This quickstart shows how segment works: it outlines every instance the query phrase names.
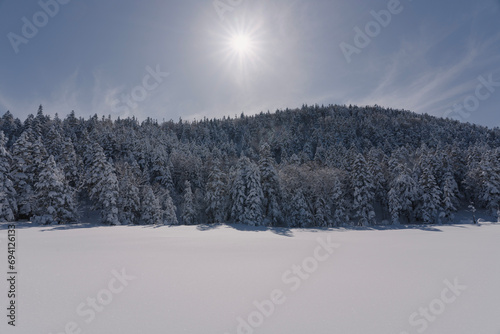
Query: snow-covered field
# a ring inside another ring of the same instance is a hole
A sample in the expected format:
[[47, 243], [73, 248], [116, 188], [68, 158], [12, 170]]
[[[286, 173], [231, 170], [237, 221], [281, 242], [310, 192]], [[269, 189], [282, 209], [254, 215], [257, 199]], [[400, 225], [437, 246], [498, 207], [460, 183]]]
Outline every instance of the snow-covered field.
[[[0, 284], [2, 310], [0, 333], [37, 333], [142, 334], [177, 333], [202, 334], [221, 333], [351, 334], [451, 333], [500, 334], [500, 224], [441, 226], [390, 230], [247, 230], [243, 227], [220, 226], [215, 228], [185, 227], [109, 227], [80, 225], [76, 227], [31, 227], [25, 222], [17, 227], [17, 316], [15, 328], [7, 325], [7, 280], [3, 278]], [[0, 271], [3, 277], [7, 275], [7, 255], [6, 224], [0, 228]]]

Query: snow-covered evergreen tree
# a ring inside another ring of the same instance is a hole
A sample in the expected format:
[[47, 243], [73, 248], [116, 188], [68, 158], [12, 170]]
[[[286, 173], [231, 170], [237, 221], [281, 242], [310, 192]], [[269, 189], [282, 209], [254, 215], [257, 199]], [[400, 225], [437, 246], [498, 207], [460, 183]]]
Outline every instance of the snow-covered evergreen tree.
[[151, 187], [148, 184], [143, 191], [143, 195], [141, 205], [141, 222], [147, 225], [162, 224], [162, 212], [160, 204], [158, 199], [155, 195]]
[[119, 219], [122, 224], [138, 224], [140, 219], [141, 211], [141, 196], [137, 180], [131, 168], [127, 162], [119, 168], [119, 198], [118, 202], [119, 212]]
[[290, 207], [291, 210], [288, 223], [289, 227], [311, 227], [313, 223], [313, 216], [301, 188], [295, 190], [293, 195], [291, 196]]
[[261, 158], [259, 161], [259, 166], [261, 178], [261, 184], [263, 195], [264, 216], [268, 222], [267, 224], [273, 226], [278, 226], [283, 224], [283, 216], [281, 208], [282, 197], [278, 174], [276, 170], [271, 155], [270, 146], [266, 143], [261, 146], [260, 153]]
[[179, 225], [176, 213], [176, 208], [171, 197], [169, 192], [167, 188], [161, 197], [162, 201], [163, 217], [163, 221], [164, 225]]
[[403, 214], [409, 223], [414, 214], [413, 210], [415, 205], [415, 203], [419, 196], [419, 186], [412, 176], [409, 169], [402, 165], [398, 165], [398, 167], [392, 172], [397, 174], [393, 176], [393, 180], [391, 184], [391, 188], [388, 194], [389, 209], [391, 214], [392, 222], [394, 225], [400, 224], [400, 219]]
[[153, 150], [152, 154], [150, 172], [153, 183], [157, 183], [171, 191], [174, 189], [172, 177], [171, 172], [171, 163], [169, 159], [168, 155], [164, 146], [158, 146], [151, 149]]
[[77, 214], [77, 209], [73, 190], [67, 183], [64, 175], [56, 165], [53, 155], [48, 157], [47, 161], [41, 166], [41, 171], [35, 186], [36, 193], [35, 200], [36, 207], [34, 211], [33, 222], [43, 224], [53, 224], [51, 223], [62, 224], [76, 222]]
[[196, 222], [196, 213], [194, 205], [193, 192], [192, 194], [191, 184], [189, 181], [185, 181], [184, 188], [185, 186], [183, 198], [182, 215], [182, 220], [183, 224], [188, 225], [194, 225]]
[[33, 147], [33, 143], [34, 141], [31, 130], [26, 130], [21, 135], [19, 139], [13, 144], [13, 161], [12, 178], [17, 195], [18, 213], [18, 218], [28, 218], [32, 216], [32, 209], [34, 192], [33, 190], [35, 174], [34, 173], [35, 168], [34, 164]]
[[42, 138], [37, 138], [34, 142], [32, 146], [33, 168], [33, 175], [34, 177], [33, 182], [36, 183], [41, 172], [45, 162], [49, 156], [41, 139]]
[[226, 187], [223, 174], [221, 171], [219, 166], [220, 164], [218, 160], [215, 160], [213, 163], [212, 168], [209, 175], [208, 182], [206, 187], [205, 198], [207, 219], [209, 223], [222, 224], [225, 220], [226, 194]]
[[58, 165], [65, 175], [66, 179], [70, 185], [70, 186], [75, 187], [79, 184], [79, 180], [78, 169], [79, 163], [77, 155], [75, 151], [74, 146], [70, 138], [66, 138], [62, 143], [62, 151], [59, 157], [56, 161]]
[[319, 196], [318, 195], [314, 203], [314, 226], [323, 227], [329, 227], [332, 225], [330, 220], [329, 219], [329, 213], [331, 209], [328, 203], [323, 197]]
[[55, 124], [50, 127], [49, 131], [43, 138], [43, 142], [48, 154], [53, 156], [57, 164], [59, 162], [59, 158], [63, 151], [64, 147], [64, 143], [60, 133]]
[[497, 214], [500, 204], [500, 160], [497, 151], [495, 154], [489, 153], [484, 154], [477, 168], [478, 172], [479, 192], [479, 200], [484, 206], [490, 210], [492, 214]]
[[375, 200], [384, 207], [386, 207], [388, 203], [387, 196], [388, 191], [387, 186], [386, 176], [384, 172], [387, 167], [386, 157], [383, 151], [379, 149], [373, 149], [373, 148], [369, 151], [367, 161], [368, 167], [373, 179], [373, 187], [375, 196]]
[[375, 214], [373, 204], [375, 196], [373, 182], [373, 177], [367, 165], [366, 161], [362, 155], [358, 154], [354, 162], [352, 169], [352, 184], [354, 201], [353, 202], [353, 209], [358, 220], [358, 224], [361, 226], [367, 226], [374, 222]]
[[263, 216], [263, 194], [260, 180], [261, 178], [260, 172], [258, 166], [246, 157], [241, 157], [238, 162], [236, 169], [232, 172], [231, 201], [231, 209], [230, 211], [232, 222], [246, 224], [254, 226], [262, 225], [264, 223]]
[[419, 214], [424, 223], [435, 223], [439, 213], [441, 209], [441, 191], [430, 168], [424, 165], [422, 172], [420, 180], [420, 188], [422, 192], [421, 197], [421, 203], [420, 210]]
[[17, 210], [16, 193], [10, 174], [11, 168], [12, 158], [10, 154], [7, 150], [5, 144], [6, 146], [7, 141], [3, 132], [4, 131], [0, 131], [0, 221], [5, 221], [12, 222], [15, 218], [15, 214]]
[[246, 187], [246, 166], [250, 164], [250, 160], [245, 157], [240, 158], [236, 167], [232, 172], [232, 182], [230, 192], [231, 200], [230, 217], [234, 223], [245, 223], [244, 218], [246, 199], [247, 188]]
[[452, 173], [448, 172], [443, 176], [442, 195], [442, 212], [441, 217], [446, 221], [451, 221], [454, 217], [453, 213], [457, 211], [458, 204], [458, 200], [457, 196], [458, 192], [458, 186]]
[[345, 198], [345, 193], [341, 181], [336, 177], [333, 190], [332, 199], [335, 207], [334, 214], [334, 222], [336, 226], [338, 226], [349, 223], [349, 219], [348, 210]]
[[89, 179], [87, 180], [88, 184], [90, 197], [94, 202], [94, 208], [100, 211], [102, 223], [112, 225], [120, 225], [118, 217], [118, 198], [119, 190], [117, 178], [113, 164], [106, 159], [103, 149], [99, 144], [94, 142], [92, 146], [93, 158], [89, 168]]
[[259, 226], [264, 224], [263, 218], [263, 201], [264, 197], [260, 180], [261, 176], [258, 167], [255, 163], [251, 162], [250, 164], [246, 166], [246, 195], [244, 213], [243, 222], [248, 225], [253, 226]]

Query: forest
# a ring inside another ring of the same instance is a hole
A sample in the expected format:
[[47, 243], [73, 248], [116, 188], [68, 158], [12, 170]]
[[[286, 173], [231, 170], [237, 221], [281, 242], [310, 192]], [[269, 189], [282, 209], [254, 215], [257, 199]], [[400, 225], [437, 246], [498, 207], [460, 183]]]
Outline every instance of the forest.
[[152, 225], [243, 224], [253, 226], [279, 226], [292, 228], [452, 223], [457, 210], [486, 209], [498, 217], [500, 200], [500, 130], [412, 112], [375, 106], [363, 107], [339, 105], [319, 106], [304, 106], [298, 109], [288, 109], [251, 115], [189, 121], [159, 121], [149, 118], [141, 122], [134, 117], [123, 119], [95, 115], [87, 119], [78, 118], [73, 111], [63, 119], [45, 115], [42, 106], [22, 122], [8, 111], [0, 118], [0, 221], [30, 220], [37, 224], [68, 224], [81, 222], [89, 212], [99, 213], [101, 225]]

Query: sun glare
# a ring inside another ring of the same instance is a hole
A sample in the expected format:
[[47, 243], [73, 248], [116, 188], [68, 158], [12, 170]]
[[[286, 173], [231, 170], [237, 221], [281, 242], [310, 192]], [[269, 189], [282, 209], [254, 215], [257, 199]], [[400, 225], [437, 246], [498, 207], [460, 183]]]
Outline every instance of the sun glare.
[[221, 32], [213, 35], [219, 40], [213, 45], [217, 50], [213, 55], [225, 70], [227, 74], [234, 78], [235, 81], [243, 84], [254, 78], [253, 74], [257, 71], [261, 71], [266, 64], [264, 60], [266, 40], [261, 22], [255, 21], [248, 21], [242, 19], [224, 27]]
[[230, 43], [233, 50], [237, 52], [237, 53], [244, 54], [249, 52], [251, 48], [251, 41], [249, 37], [250, 36], [242, 35], [236, 35], [231, 38], [231, 39]]

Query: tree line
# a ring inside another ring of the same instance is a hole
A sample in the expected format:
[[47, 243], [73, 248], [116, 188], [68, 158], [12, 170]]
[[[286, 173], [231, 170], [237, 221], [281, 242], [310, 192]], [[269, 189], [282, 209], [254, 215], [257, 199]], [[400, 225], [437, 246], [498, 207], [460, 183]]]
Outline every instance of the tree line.
[[178, 225], [236, 223], [254, 226], [325, 227], [352, 225], [368, 226], [380, 224], [423, 223], [452, 223], [455, 212], [470, 205], [491, 210], [498, 215], [500, 200], [500, 130], [380, 106], [361, 107], [340, 105], [304, 106], [299, 109], [288, 109], [248, 116], [243, 115], [216, 119], [159, 122], [149, 118], [140, 123], [135, 117], [113, 120], [109, 117], [77, 118], [73, 111], [63, 119], [45, 115], [41, 105], [35, 115], [29, 115], [23, 122], [7, 111], [0, 120], [0, 221], [28, 219], [41, 224], [63, 224], [79, 222], [84, 211], [99, 211], [101, 224], [155, 224]]

